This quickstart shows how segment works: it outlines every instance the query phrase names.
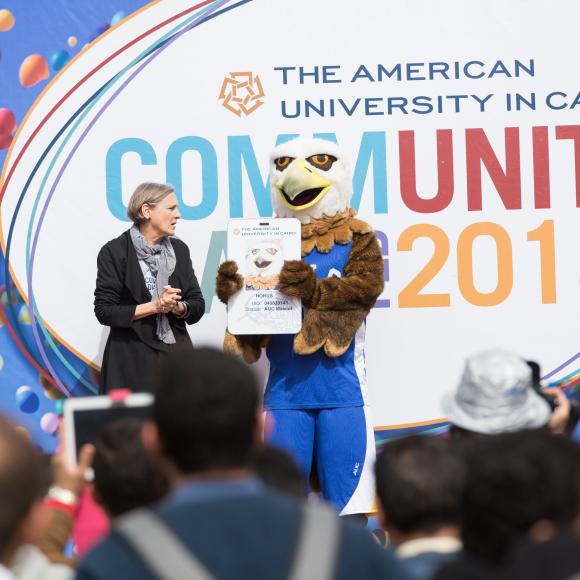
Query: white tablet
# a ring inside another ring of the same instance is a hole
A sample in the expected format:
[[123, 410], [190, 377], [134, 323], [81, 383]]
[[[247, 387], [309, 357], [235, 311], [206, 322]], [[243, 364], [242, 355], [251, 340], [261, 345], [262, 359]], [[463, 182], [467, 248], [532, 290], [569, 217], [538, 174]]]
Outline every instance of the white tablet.
[[239, 273], [244, 277], [244, 286], [228, 302], [228, 329], [232, 334], [243, 335], [295, 334], [300, 330], [302, 321], [301, 299], [287, 297], [279, 291], [279, 274], [285, 260], [301, 260], [301, 224], [296, 218], [232, 219], [228, 225], [228, 259], [236, 261]]
[[79, 451], [87, 443], [94, 444], [104, 426], [110, 422], [122, 419], [136, 419], [144, 421], [151, 417], [153, 395], [146, 393], [138, 393], [129, 395], [120, 401], [114, 400], [107, 396], [84, 397], [72, 398], [64, 400], [63, 421], [66, 454], [66, 458], [70, 466], [76, 465]]

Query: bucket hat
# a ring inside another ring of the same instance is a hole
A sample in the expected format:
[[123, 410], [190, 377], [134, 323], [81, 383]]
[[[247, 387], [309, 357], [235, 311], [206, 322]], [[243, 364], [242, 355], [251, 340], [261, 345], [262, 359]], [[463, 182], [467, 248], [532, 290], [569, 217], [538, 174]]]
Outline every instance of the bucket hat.
[[542, 427], [547, 424], [551, 411], [549, 405], [532, 387], [532, 370], [522, 358], [508, 351], [496, 349], [476, 354], [467, 358], [464, 371], [456, 391], [445, 396], [442, 404], [445, 415], [450, 423], [467, 430], [484, 434], [490, 434]]

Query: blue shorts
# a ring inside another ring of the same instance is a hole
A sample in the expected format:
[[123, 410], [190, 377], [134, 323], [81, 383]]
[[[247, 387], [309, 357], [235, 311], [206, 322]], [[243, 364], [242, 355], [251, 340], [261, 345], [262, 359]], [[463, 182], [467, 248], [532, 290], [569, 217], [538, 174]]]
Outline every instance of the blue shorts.
[[368, 407], [359, 406], [328, 409], [288, 410], [271, 410], [267, 413], [272, 420], [273, 428], [269, 443], [287, 451], [292, 455], [308, 478], [314, 461], [315, 463], [323, 497], [335, 506], [341, 514], [368, 513], [373, 510], [374, 496], [374, 479], [373, 474], [375, 455], [374, 433]]

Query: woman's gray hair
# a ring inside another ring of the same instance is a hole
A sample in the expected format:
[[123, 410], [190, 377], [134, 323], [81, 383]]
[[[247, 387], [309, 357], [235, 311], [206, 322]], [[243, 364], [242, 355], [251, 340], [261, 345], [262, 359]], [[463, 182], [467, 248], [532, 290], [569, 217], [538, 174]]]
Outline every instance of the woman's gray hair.
[[141, 212], [141, 209], [144, 204], [154, 207], [166, 197], [174, 192], [174, 188], [170, 185], [150, 182], [145, 182], [137, 186], [129, 201], [127, 211], [127, 216], [137, 225], [145, 221], [145, 218]]

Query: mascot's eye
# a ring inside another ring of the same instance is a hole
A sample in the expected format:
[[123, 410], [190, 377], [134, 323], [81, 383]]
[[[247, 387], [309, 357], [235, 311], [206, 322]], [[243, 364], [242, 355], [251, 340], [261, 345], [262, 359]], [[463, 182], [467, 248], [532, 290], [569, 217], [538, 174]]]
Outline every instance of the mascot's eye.
[[276, 255], [278, 253], [278, 249], [276, 248], [269, 248], [268, 247], [267, 252], [272, 255]]
[[328, 171], [337, 160], [337, 158], [333, 156], [326, 154], [318, 154], [307, 157], [307, 161], [313, 166], [324, 171]]
[[282, 157], [280, 157], [274, 160], [274, 163], [278, 171], [283, 171], [294, 159], [290, 157], [286, 156]]
[[258, 249], [253, 249], [252, 251], [251, 249], [251, 254], [255, 256], [255, 255], [259, 254], [260, 250]]

